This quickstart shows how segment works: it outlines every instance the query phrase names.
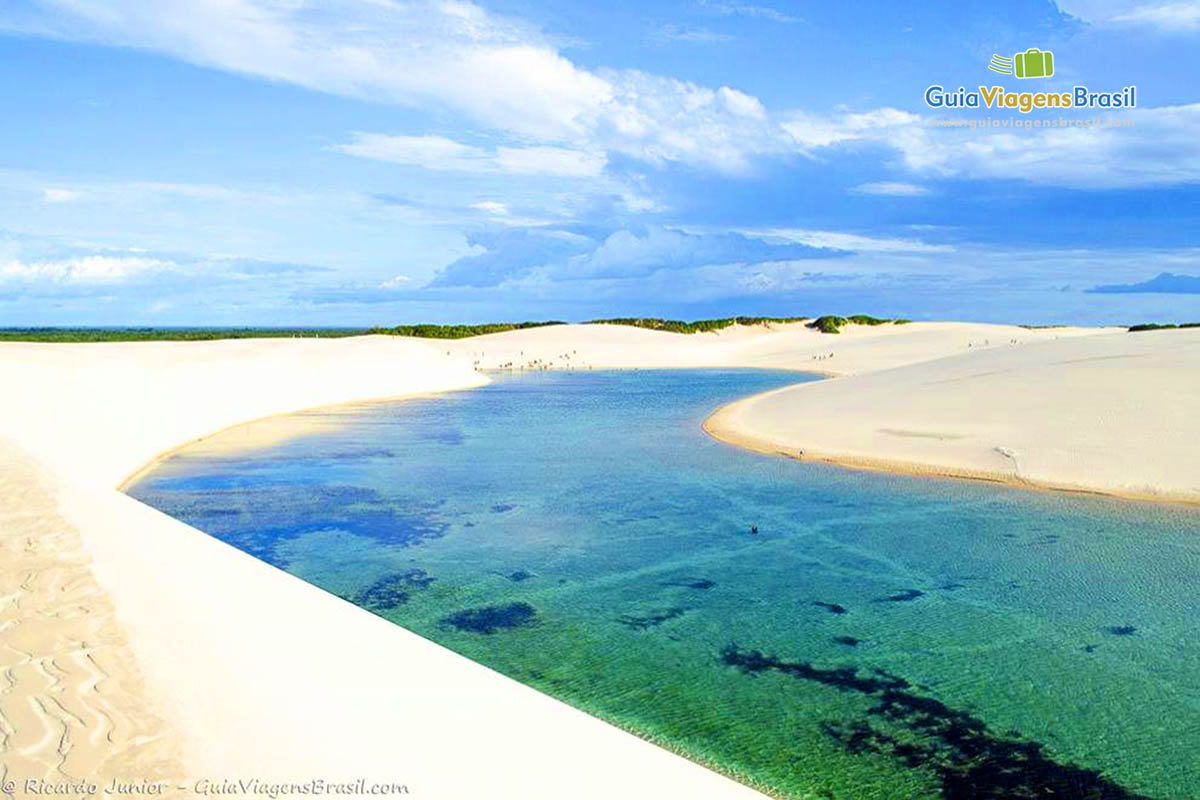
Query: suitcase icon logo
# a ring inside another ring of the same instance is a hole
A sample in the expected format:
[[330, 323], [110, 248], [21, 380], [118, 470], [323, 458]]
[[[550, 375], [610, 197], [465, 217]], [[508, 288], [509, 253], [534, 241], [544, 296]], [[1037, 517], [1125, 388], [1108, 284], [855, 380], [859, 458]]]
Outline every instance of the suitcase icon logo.
[[1037, 48], [1031, 48], [1023, 53], [1018, 53], [1010, 58], [997, 55], [993, 55], [988, 67], [992, 71], [1003, 74], [1009, 74], [1021, 79], [1051, 77], [1054, 73], [1054, 60], [1052, 51], [1044, 51]]

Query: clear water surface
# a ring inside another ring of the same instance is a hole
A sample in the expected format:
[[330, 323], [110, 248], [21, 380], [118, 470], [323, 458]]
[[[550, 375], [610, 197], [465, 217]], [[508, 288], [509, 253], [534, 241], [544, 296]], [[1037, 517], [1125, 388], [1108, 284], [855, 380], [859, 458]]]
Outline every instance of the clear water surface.
[[848, 798], [1200, 798], [1200, 513], [1191, 509], [845, 470], [745, 452], [707, 438], [699, 424], [714, 408], [738, 397], [806, 378], [774, 371], [706, 370], [503, 374], [489, 387], [437, 397], [308, 414], [314, 432], [260, 449], [229, 449], [237, 429], [167, 459], [131, 488], [130, 494], [254, 555], [509, 676], [777, 796]]

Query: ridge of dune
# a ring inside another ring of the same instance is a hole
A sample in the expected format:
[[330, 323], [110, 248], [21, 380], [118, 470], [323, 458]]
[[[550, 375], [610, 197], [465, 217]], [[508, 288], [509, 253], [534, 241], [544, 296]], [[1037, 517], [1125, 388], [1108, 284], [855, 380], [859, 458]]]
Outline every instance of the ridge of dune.
[[567, 369], [735, 367], [781, 369], [843, 375], [883, 369], [980, 349], [1094, 335], [1124, 329], [1071, 327], [1029, 328], [1013, 325], [955, 322], [918, 322], [872, 326], [848, 325], [838, 334], [824, 334], [800, 322], [732, 326], [715, 332], [679, 334], [621, 325], [593, 324], [538, 327], [449, 341], [444, 350], [468, 359], [481, 369]]
[[1200, 461], [1193, 450], [1200, 431], [1200, 330], [1170, 330], [1063, 339], [1021, 347], [999, 347], [833, 380], [785, 388], [736, 401], [716, 411], [705, 423], [705, 429], [718, 439], [755, 450], [847, 466], [998, 481], [1018, 486], [1099, 493], [1138, 499], [1200, 503]]
[[[96, 344], [0, 344], [0, 367], [8, 382], [0, 403], [0, 470], [6, 495], [0, 539], [7, 560], [0, 574], [2, 659], [8, 677], [0, 698], [0, 753], [5, 780], [170, 778], [172, 782], [355, 780], [407, 786], [409, 792], [438, 797], [661, 797], [676, 794], [717, 799], [762, 797], [752, 790], [505, 677], [288, 575], [117, 491], [115, 486], [164, 453], [227, 427], [262, 419], [247, 429], [255, 444], [291, 434], [304, 420], [270, 417], [310, 408], [469, 388], [489, 379], [431, 342], [375, 336], [362, 338]], [[60, 636], [54, 616], [62, 605], [89, 624], [88, 635]], [[537, 753], [538, 769], [528, 769], [529, 753]]]
[[474, 387], [488, 380], [459, 359], [447, 358], [427, 341], [380, 336], [339, 339], [241, 339], [184, 342], [54, 343], [0, 343], [0, 362], [9, 387], [0, 403], [5, 423], [0, 432], [25, 447], [57, 474], [82, 485], [114, 487], [164, 453], [225, 428], [259, 419], [323, 406]]

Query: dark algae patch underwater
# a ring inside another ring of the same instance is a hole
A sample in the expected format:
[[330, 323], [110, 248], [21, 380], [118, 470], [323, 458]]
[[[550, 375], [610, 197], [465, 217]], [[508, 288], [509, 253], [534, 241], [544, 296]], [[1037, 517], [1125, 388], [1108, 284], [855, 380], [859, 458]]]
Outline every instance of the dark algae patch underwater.
[[536, 624], [538, 616], [537, 610], [528, 603], [516, 602], [501, 605], [467, 609], [446, 617], [442, 623], [461, 631], [489, 635], [505, 630], [530, 626]]
[[731, 644], [721, 652], [722, 662], [751, 676], [771, 669], [802, 681], [810, 681], [843, 692], [860, 694], [876, 700], [859, 719], [822, 722], [822, 730], [852, 753], [877, 753], [893, 758], [907, 767], [931, 772], [940, 781], [941, 796], [950, 800], [1011, 800], [1015, 798], [1094, 798], [1098, 800], [1149, 800], [1146, 796], [1133, 793], [1102, 776], [1098, 771], [1058, 762], [1047, 756], [1044, 744], [996, 734], [980, 719], [917, 691], [908, 680], [877, 669], [861, 676], [858, 667], [819, 668], [805, 662], [791, 662]]
[[802, 375], [742, 370], [503, 375], [486, 388], [428, 399], [322, 412], [314, 432], [256, 451], [222, 449], [219, 437], [165, 460], [130, 489], [131, 494], [241, 549], [484, 665], [775, 796], [847, 800], [1200, 798], [1200, 640], [1200, 510], [845, 470], [745, 452], [705, 437], [699, 425], [714, 408], [739, 397], [806, 379]]

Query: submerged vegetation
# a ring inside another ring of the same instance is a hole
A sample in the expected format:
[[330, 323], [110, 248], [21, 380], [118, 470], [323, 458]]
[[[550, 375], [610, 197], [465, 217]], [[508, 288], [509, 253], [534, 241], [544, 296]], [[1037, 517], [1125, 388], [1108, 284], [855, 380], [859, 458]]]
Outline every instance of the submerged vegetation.
[[[305, 484], [301, 492], [295, 484], [265, 485], [248, 488], [227, 488], [205, 487], [180, 492], [148, 482], [132, 486], [129, 494], [151, 506], [162, 507], [170, 496], [185, 503], [188, 521], [213, 536], [267, 563], [282, 569], [289, 569], [288, 543], [307, 535], [336, 530], [348, 536], [361, 537], [382, 546], [408, 548], [446, 535], [450, 525], [435, 516], [436, 503], [414, 504], [402, 509], [394, 507], [377, 491], [363, 487], [336, 485]], [[381, 583], [376, 600], [399, 598]], [[246, 525], [248, 519], [264, 520], [261, 525]]]
[[668, 621], [679, 617], [686, 613], [686, 608], [673, 607], [654, 611], [642, 615], [628, 614], [622, 615], [617, 618], [617, 622], [633, 630], [645, 630], [659, 626]]
[[[546, 376], [465, 394], [454, 402], [368, 407], [330, 432], [244, 456], [204, 450], [141, 482], [175, 499], [158, 506], [221, 538], [265, 548], [297, 574], [459, 654], [776, 797], [1079, 800], [1193, 797], [1196, 775], [1189, 710], [1171, 702], [1189, 690], [1190, 631], [1183, 584], [1162, 580], [1162, 554], [1186, 539], [1190, 517], [1142, 520], [1088, 497], [1013, 497], [983, 484], [929, 492], [904, 482], [846, 479], [688, 444], [707, 441], [692, 422], [726, 396], [759, 392], [795, 381], [787, 373], [688, 372]], [[1072, 547], [1072, 569], [1036, 546], [1056, 535]], [[315, 477], [380, 493], [346, 491], [309, 499]], [[526, 413], [538, 417], [536, 435], [512, 436]], [[1089, 586], [1106, 587], [1110, 600], [1093, 613]], [[793, 336], [839, 344], [796, 324]], [[358, 525], [340, 509], [368, 515], [369, 528]], [[1041, 592], [1046, 580], [1061, 580], [1061, 591]], [[763, 531], [755, 540], [745, 534], [753, 522]], [[615, 406], [629, 417], [610, 424]]]
[[883, 597], [875, 598], [873, 602], [890, 602], [894, 603], [903, 602], [910, 602], [924, 596], [924, 592], [916, 589], [906, 589], [898, 593]]
[[536, 608], [526, 602], [515, 602], [502, 605], [487, 606], [462, 610], [443, 619], [442, 623], [460, 631], [490, 635], [499, 631], [530, 626], [536, 624], [539, 616]]
[[704, 591], [712, 589], [717, 585], [715, 581], [705, 578], [683, 578], [678, 580], [662, 582], [662, 585], [666, 586], [679, 587]]
[[358, 605], [376, 613], [396, 608], [408, 602], [411, 592], [425, 589], [436, 580], [421, 569], [415, 569], [384, 575], [362, 591], [354, 602]]
[[835, 615], [842, 615], [848, 613], [848, 609], [839, 604], [820, 601], [813, 601], [811, 605], [818, 607], [823, 608]]
[[843, 692], [870, 697], [874, 703], [860, 719], [822, 723], [824, 733], [853, 754], [873, 754], [888, 757], [911, 769], [919, 769], [935, 775], [945, 800], [1007, 800], [1011, 798], [1075, 798], [1079, 800], [1144, 800], [1144, 796], [1127, 790], [1098, 771], [1054, 759], [1042, 743], [1021, 738], [1014, 732], [1002, 734], [992, 731], [981, 718], [925, 694], [905, 678], [877, 669], [863, 672], [856, 666], [820, 667], [804, 661], [788, 661], [730, 643], [720, 653], [719, 662], [750, 676], [774, 672]]

